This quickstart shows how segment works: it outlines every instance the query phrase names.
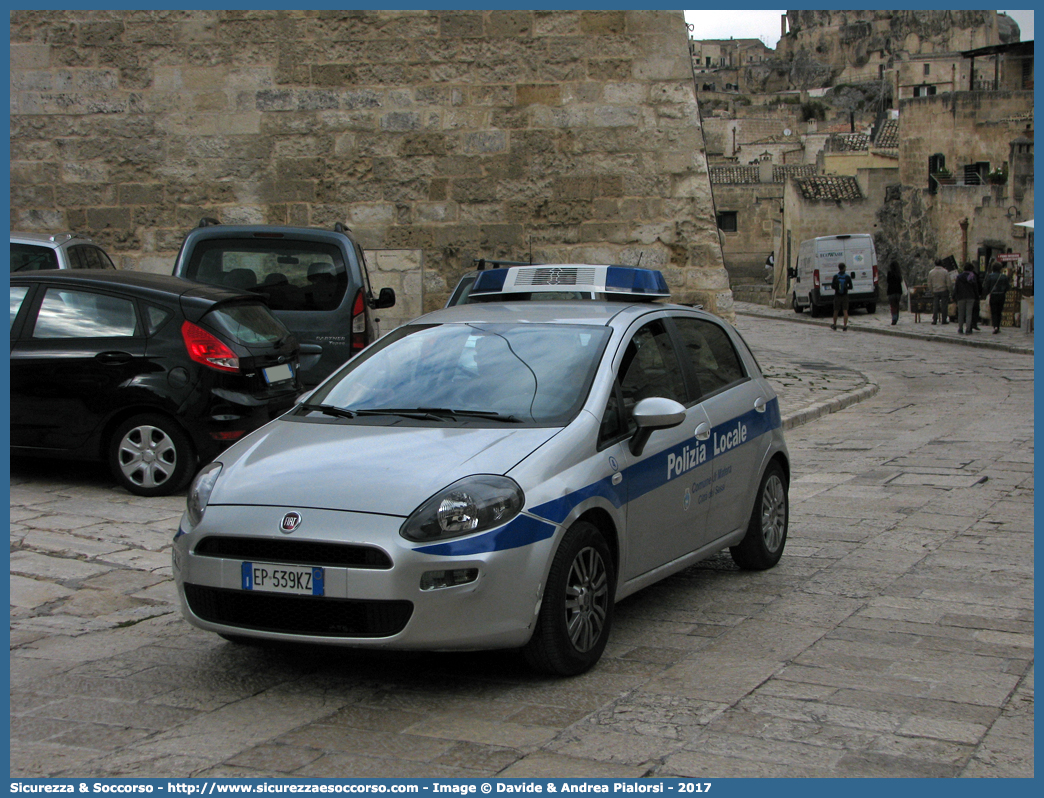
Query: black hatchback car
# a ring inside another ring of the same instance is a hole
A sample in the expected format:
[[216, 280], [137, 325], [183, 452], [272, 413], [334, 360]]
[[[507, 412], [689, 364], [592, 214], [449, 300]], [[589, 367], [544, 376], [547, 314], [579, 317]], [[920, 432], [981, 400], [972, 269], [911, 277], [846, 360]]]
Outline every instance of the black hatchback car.
[[119, 271], [49, 271], [10, 276], [11, 351], [10, 362], [12, 453], [107, 461], [117, 481], [132, 493], [145, 496], [165, 495], [183, 488], [198, 469], [231, 443], [289, 409], [301, 390], [298, 342], [256, 296], [199, 284], [166, 275]]

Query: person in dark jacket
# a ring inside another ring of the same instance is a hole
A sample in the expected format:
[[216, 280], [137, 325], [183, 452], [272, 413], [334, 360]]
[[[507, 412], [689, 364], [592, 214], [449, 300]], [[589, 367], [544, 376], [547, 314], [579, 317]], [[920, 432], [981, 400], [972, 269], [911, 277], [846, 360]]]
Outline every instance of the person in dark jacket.
[[978, 287], [972, 264], [968, 263], [963, 270], [957, 277], [954, 284], [954, 296], [957, 306], [958, 334], [972, 334], [972, 308], [978, 292]]
[[993, 261], [990, 273], [985, 280], [982, 294], [983, 298], [988, 298], [992, 325], [994, 334], [999, 334], [1002, 314], [1007, 291], [1010, 286], [1009, 277], [1003, 272], [1000, 263]]
[[890, 265], [886, 276], [887, 294], [891, 311], [892, 325], [896, 325], [898, 321], [902, 291], [902, 277], [900, 268], [897, 261], [893, 260]]

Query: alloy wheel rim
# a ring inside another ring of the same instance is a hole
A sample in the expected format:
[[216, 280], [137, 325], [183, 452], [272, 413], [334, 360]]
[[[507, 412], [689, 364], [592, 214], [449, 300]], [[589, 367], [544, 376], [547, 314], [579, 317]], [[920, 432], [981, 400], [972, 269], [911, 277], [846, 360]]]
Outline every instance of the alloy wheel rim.
[[566, 585], [565, 618], [570, 640], [577, 651], [585, 653], [595, 647], [604, 629], [608, 607], [608, 574], [602, 557], [593, 547], [586, 547], [577, 554], [570, 568]]
[[141, 425], [128, 431], [120, 442], [118, 453], [119, 465], [121, 471], [130, 482], [144, 488], [156, 488], [169, 480], [177, 466], [177, 454], [174, 442], [162, 429], [149, 425]]
[[766, 482], [762, 497], [761, 514], [761, 524], [765, 545], [769, 551], [774, 552], [778, 549], [782, 542], [785, 529], [786, 517], [786, 495], [781, 479], [774, 473]]

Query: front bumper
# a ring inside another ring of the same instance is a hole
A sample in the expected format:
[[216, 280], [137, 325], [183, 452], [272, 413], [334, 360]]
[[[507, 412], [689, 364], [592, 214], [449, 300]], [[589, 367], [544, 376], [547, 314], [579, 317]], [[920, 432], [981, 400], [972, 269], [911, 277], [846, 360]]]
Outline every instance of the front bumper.
[[[402, 649], [484, 649], [517, 647], [526, 643], [532, 632], [546, 568], [557, 536], [513, 548], [474, 553], [442, 555], [423, 552], [398, 534], [403, 518], [369, 514], [297, 508], [210, 505], [199, 527], [190, 530], [184, 517], [173, 547], [173, 569], [184, 616], [195, 626], [213, 632], [292, 642], [316, 642], [345, 646]], [[244, 590], [243, 573], [244, 552], [261, 553], [255, 561], [322, 566], [325, 595], [312, 597]], [[477, 569], [474, 582], [424, 591], [420, 582], [426, 572]], [[301, 527], [289, 534], [279, 532], [281, 518], [292, 510], [302, 515]]]

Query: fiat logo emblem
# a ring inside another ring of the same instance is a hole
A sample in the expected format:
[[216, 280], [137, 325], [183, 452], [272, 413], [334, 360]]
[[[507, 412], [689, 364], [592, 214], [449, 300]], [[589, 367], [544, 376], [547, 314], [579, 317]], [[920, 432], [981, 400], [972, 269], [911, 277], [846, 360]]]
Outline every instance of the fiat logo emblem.
[[290, 512], [284, 515], [280, 523], [280, 531], [287, 534], [292, 533], [300, 524], [302, 519], [300, 514], [296, 512]]

